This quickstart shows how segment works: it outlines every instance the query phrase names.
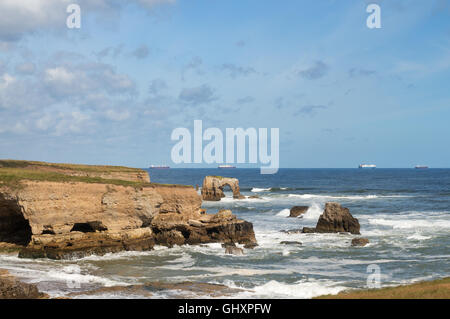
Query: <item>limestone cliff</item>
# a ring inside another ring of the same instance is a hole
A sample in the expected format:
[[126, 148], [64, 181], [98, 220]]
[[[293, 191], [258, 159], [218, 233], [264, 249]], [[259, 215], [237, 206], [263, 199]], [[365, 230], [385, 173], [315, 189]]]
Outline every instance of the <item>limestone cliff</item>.
[[[49, 176], [47, 170], [31, 169], [36, 171], [30, 175], [29, 169], [8, 168], [0, 169], [0, 242], [24, 246], [19, 255], [23, 257], [45, 257], [57, 259], [83, 256], [87, 254], [101, 254], [123, 250], [151, 250], [155, 243], [171, 246], [175, 244], [194, 244], [220, 241], [256, 244], [252, 225], [233, 216], [213, 215], [206, 214], [201, 208], [202, 200], [193, 187], [178, 185], [163, 185], [150, 183], [131, 182], [137, 171], [131, 171], [126, 183], [122, 184], [120, 180], [88, 177], [83, 177], [52, 171]], [[127, 178], [127, 171], [117, 171]], [[100, 169], [95, 173], [102, 174]]]

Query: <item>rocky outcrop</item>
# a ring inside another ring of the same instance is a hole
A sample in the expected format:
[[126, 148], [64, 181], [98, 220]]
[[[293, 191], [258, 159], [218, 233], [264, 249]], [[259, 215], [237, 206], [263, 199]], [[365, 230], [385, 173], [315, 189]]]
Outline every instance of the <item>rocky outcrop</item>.
[[0, 269], [0, 299], [41, 299], [48, 298], [48, 295], [40, 292], [39, 291], [36, 285], [21, 282], [11, 275], [10, 275], [8, 271]]
[[176, 245], [209, 243], [214, 242], [231, 243], [238, 243], [250, 246], [256, 245], [256, 241], [252, 223], [237, 219], [229, 210], [220, 210], [216, 215], [205, 214], [192, 215], [190, 220], [180, 220], [177, 215], [169, 214], [161, 214], [156, 217], [152, 224], [152, 229], [156, 243], [162, 245], [171, 246]]
[[280, 244], [285, 245], [290, 245], [301, 246], [302, 244], [301, 242], [297, 241], [283, 241], [281, 242], [280, 243]]
[[239, 181], [235, 178], [229, 178], [218, 176], [206, 176], [203, 181], [203, 183], [201, 192], [203, 200], [208, 201], [219, 201], [225, 196], [223, 191], [225, 187], [229, 186], [233, 194], [233, 198], [237, 199], [241, 199], [246, 198], [240, 194]]
[[324, 212], [320, 215], [319, 219], [315, 228], [304, 227], [302, 233], [311, 233], [315, 232], [320, 233], [331, 233], [348, 232], [354, 234], [360, 234], [360, 225], [357, 219], [353, 217], [350, 213], [348, 208], [343, 207], [338, 203], [330, 202], [325, 204]]
[[236, 255], [240, 256], [244, 255], [244, 250], [241, 248], [234, 246], [233, 246], [230, 245], [225, 247], [225, 254]]
[[178, 244], [197, 244], [213, 242], [235, 242], [252, 245], [256, 243], [252, 224], [238, 219], [229, 211], [222, 211], [215, 215], [208, 214], [201, 208], [202, 200], [193, 187], [144, 183], [117, 185], [115, 181], [99, 180], [92, 182], [29, 180], [21, 180], [19, 185], [14, 187], [0, 183], [0, 241], [13, 246], [21, 246], [20, 257], [40, 258], [45, 257], [54, 259], [75, 258], [91, 254], [102, 254], [124, 250], [151, 250], [155, 244], [171, 246]]
[[299, 216], [304, 214], [308, 211], [309, 207], [307, 206], [295, 206], [290, 209], [290, 213], [289, 217], [299, 217]]
[[366, 246], [369, 242], [370, 241], [366, 238], [353, 238], [351, 242], [351, 246]]

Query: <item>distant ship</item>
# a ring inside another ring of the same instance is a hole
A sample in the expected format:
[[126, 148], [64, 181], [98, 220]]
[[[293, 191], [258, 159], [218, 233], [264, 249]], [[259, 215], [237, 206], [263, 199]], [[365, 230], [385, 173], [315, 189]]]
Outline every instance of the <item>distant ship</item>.
[[427, 169], [430, 167], [423, 165], [417, 165], [416, 164], [415, 169]]
[[230, 165], [229, 165], [219, 165], [218, 168], [221, 169], [232, 169], [237, 167]]
[[376, 168], [376, 165], [372, 164], [361, 164], [360, 163], [359, 168]]
[[168, 169], [171, 167], [164, 165], [152, 165], [148, 168], [153, 169]]

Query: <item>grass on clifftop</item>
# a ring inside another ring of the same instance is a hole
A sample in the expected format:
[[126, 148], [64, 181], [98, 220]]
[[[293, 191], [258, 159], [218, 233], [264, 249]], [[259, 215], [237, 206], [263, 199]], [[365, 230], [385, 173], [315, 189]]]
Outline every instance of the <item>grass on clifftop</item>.
[[86, 172], [96, 172], [100, 173], [117, 172], [146, 172], [141, 169], [119, 166], [111, 166], [89, 165], [70, 164], [58, 163], [50, 163], [34, 161], [10, 160], [0, 160], [0, 168], [34, 168], [38, 169], [41, 168], [52, 168], [56, 169], [77, 171]]
[[345, 291], [335, 295], [328, 295], [317, 297], [317, 299], [450, 299], [450, 277], [433, 281], [423, 282], [403, 286], [383, 288], [379, 289], [361, 290]]
[[[74, 176], [66, 174], [62, 171], [56, 171], [46, 170], [47, 167], [56, 168], [73, 171], [94, 172], [102, 173], [105, 172], [142, 172], [147, 173], [145, 170], [124, 167], [104, 166], [96, 166], [65, 164], [54, 164], [39, 162], [0, 160], [0, 187], [5, 186], [11, 189], [18, 189], [22, 187], [22, 181], [28, 180], [33, 181], [60, 182], [73, 182], [92, 183], [134, 187], [136, 188], [166, 186], [164, 187], [193, 187], [183, 185], [151, 183], [134, 181], [130, 181], [118, 179], [105, 179], [100, 177], [88, 176]], [[34, 167], [34, 169], [29, 169]]]

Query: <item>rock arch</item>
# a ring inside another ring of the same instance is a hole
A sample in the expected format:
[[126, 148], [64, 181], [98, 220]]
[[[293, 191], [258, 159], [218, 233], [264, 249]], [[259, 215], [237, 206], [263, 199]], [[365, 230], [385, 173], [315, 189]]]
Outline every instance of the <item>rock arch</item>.
[[244, 198], [240, 193], [239, 180], [235, 178], [230, 178], [218, 176], [206, 176], [203, 181], [203, 184], [201, 192], [203, 200], [208, 201], [219, 201], [225, 196], [223, 190], [228, 185], [233, 193], [233, 198], [240, 199]]

